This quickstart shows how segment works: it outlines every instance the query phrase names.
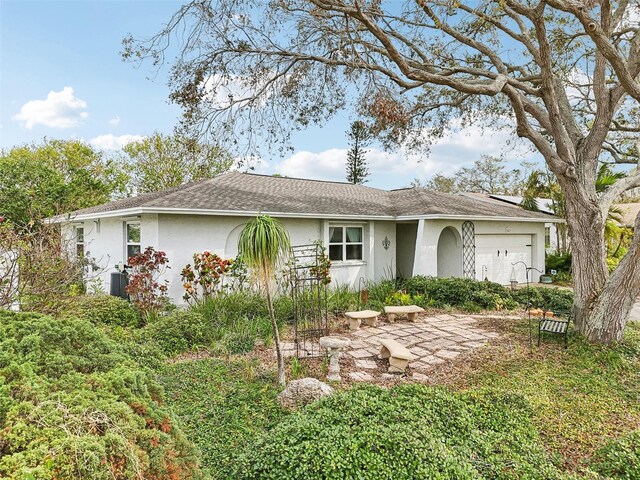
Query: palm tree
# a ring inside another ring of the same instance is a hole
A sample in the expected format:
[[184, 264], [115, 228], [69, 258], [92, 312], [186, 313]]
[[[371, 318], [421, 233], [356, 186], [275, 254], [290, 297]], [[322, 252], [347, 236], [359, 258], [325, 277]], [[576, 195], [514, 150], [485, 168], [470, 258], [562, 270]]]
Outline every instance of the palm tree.
[[[550, 172], [537, 170], [531, 173], [525, 185], [522, 203], [523, 208], [533, 211], [538, 211], [537, 197], [551, 198], [551, 207], [555, 215], [565, 218], [564, 198], [555, 177]], [[617, 251], [624, 237], [624, 232], [620, 225], [622, 217], [622, 212], [617, 206], [612, 206], [608, 212], [605, 224], [605, 239], [611, 248], [615, 239], [620, 238]], [[595, 186], [598, 194], [602, 193], [619, 179], [625, 177], [626, 173], [613, 171], [610, 164], [601, 164], [598, 170]], [[560, 235], [566, 238], [566, 225], [560, 223], [557, 230]], [[566, 241], [563, 237], [562, 245], [558, 242], [560, 253], [566, 253]]]
[[275, 270], [280, 261], [289, 255], [291, 247], [288, 231], [281, 222], [266, 215], [262, 215], [247, 223], [240, 234], [238, 245], [238, 250], [242, 255], [243, 260], [265, 289], [276, 348], [278, 367], [278, 383], [284, 387], [286, 383], [284, 363], [277, 323], [274, 310], [271, 288]]
[[[625, 233], [625, 229], [621, 226], [623, 213], [621, 209], [614, 205], [609, 209], [605, 224], [605, 229], [604, 233], [609, 251], [613, 250], [612, 257], [617, 254], [624, 240]], [[609, 164], [602, 164], [598, 170], [595, 186], [597, 193], [602, 193], [617, 181], [627, 175], [623, 172], [614, 172]], [[614, 242], [617, 242], [617, 246], [614, 250]]]

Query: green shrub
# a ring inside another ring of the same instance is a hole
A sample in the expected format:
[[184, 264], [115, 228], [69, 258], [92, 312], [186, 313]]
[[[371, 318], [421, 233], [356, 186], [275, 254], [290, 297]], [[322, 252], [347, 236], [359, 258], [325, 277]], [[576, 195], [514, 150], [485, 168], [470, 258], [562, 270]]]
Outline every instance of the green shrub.
[[562, 478], [560, 474], [547, 458], [543, 449], [538, 443], [537, 433], [529, 418], [530, 412], [520, 397], [489, 394], [458, 394], [414, 384], [387, 389], [371, 386], [361, 387], [336, 394], [293, 414], [247, 447], [245, 455], [237, 462], [232, 479], [342, 479], [346, 478], [407, 480], [439, 478], [462, 479], [545, 479]]
[[385, 305], [386, 298], [394, 294], [398, 290], [397, 287], [396, 282], [389, 280], [383, 280], [376, 283], [367, 283], [368, 299], [367, 306], [372, 309], [382, 311]]
[[223, 294], [217, 295], [197, 304], [192, 310], [201, 314], [206, 318], [211, 318], [216, 323], [226, 322], [231, 323], [238, 320], [248, 319], [252, 320], [261, 317], [268, 317], [269, 313], [265, 298], [258, 293], [250, 292], [237, 292], [239, 293]]
[[119, 343], [109, 338], [91, 323], [73, 318], [56, 319], [36, 314], [22, 314], [0, 311], [0, 433], [0, 477], [14, 479], [35, 479], [88, 478], [97, 480], [150, 478], [171, 480], [200, 478], [198, 463], [193, 446], [184, 436], [169, 410], [163, 406], [163, 393], [153, 374], [140, 366], [124, 352]]
[[559, 272], [563, 272], [567, 273], [571, 272], [572, 266], [572, 256], [569, 252], [568, 254], [546, 254], [546, 267], [548, 271], [555, 270]]
[[200, 347], [206, 347], [210, 345], [214, 339], [214, 332], [211, 327], [211, 323], [206, 320], [204, 316], [194, 311], [176, 310], [168, 315], [159, 318], [142, 329], [141, 334], [142, 338], [156, 342], [164, 353], [168, 355], [174, 355], [182, 352]]
[[190, 350], [213, 347], [220, 348], [226, 353], [243, 353], [253, 350], [256, 339], [261, 339], [265, 342], [270, 342], [272, 337], [271, 326], [265, 301], [257, 294], [246, 293], [239, 294], [222, 294], [211, 297], [188, 310], [176, 310], [165, 316], [160, 317], [143, 328], [137, 336], [142, 340], [157, 344], [166, 355], [175, 355]]
[[591, 468], [601, 475], [607, 478], [634, 480], [640, 479], [640, 429], [629, 434], [606, 445], [597, 452], [591, 464]]
[[529, 287], [529, 289], [525, 288], [519, 289], [512, 293], [514, 299], [525, 309], [528, 301], [533, 308], [540, 308], [553, 311], [557, 315], [563, 317], [568, 317], [571, 313], [573, 305], [574, 295], [571, 290], [564, 290], [555, 288], [535, 287]]
[[105, 295], [84, 295], [82, 296], [72, 297], [65, 301], [59, 313], [59, 316], [66, 317], [72, 317], [98, 324], [127, 327], [135, 327], [140, 326], [140, 318], [134, 306], [127, 301], [117, 297]]
[[513, 299], [509, 290], [503, 286], [492, 282], [458, 278], [440, 278], [420, 276], [416, 276], [404, 281], [401, 287], [414, 297], [419, 296], [425, 299], [428, 305], [438, 307], [455, 307], [474, 312], [484, 310], [508, 310], [517, 308], [518, 304]]
[[345, 285], [338, 285], [340, 286], [330, 287], [328, 291], [328, 311], [331, 313], [336, 311], [343, 312], [356, 310], [359, 305], [359, 293]]
[[562, 285], [572, 285], [573, 283], [573, 276], [571, 273], [562, 271], [558, 271], [555, 275], [551, 275], [553, 283], [555, 284]]

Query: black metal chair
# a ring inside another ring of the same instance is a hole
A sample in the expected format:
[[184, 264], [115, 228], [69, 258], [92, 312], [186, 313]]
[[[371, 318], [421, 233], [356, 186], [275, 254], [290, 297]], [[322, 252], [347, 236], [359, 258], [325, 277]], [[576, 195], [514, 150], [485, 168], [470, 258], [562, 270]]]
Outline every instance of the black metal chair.
[[547, 310], [539, 320], [538, 329], [538, 347], [540, 346], [541, 338], [543, 333], [552, 334], [563, 335], [564, 339], [564, 349], [568, 348], [568, 329], [572, 315], [570, 315], [565, 319], [553, 317], [546, 318]]

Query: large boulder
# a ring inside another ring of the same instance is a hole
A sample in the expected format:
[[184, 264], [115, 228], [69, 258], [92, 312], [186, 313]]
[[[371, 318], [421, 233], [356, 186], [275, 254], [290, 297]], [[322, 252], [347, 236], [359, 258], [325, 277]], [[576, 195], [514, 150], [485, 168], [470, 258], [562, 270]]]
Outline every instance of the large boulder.
[[281, 407], [290, 409], [309, 404], [334, 393], [334, 389], [330, 386], [314, 378], [305, 378], [297, 380], [291, 381], [283, 391], [278, 396], [278, 401]]

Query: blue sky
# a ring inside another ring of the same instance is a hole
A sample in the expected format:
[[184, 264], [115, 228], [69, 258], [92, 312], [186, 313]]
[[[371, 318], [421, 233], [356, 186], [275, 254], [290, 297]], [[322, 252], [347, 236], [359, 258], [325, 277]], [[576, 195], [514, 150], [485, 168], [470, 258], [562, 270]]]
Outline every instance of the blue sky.
[[[180, 1], [134, 1], [90, 0], [60, 1], [0, 0], [0, 148], [8, 148], [19, 144], [39, 141], [43, 138], [80, 138], [98, 147], [113, 150], [128, 141], [159, 131], [169, 133], [180, 118], [179, 108], [169, 103], [165, 69], [157, 75], [149, 64], [138, 68], [120, 59], [121, 40], [129, 32], [141, 38], [154, 34], [179, 6]], [[506, 134], [481, 132], [471, 128], [461, 132], [453, 132], [433, 147], [429, 157], [382, 151], [374, 147], [369, 153], [371, 175], [369, 185], [384, 188], [404, 187], [414, 178], [426, 179], [437, 172], [452, 174], [459, 167], [470, 164], [482, 154], [500, 154], [507, 139]], [[347, 112], [322, 127], [293, 134], [293, 154], [284, 158], [276, 156], [262, 159], [255, 169], [260, 172], [336, 180], [344, 180], [344, 162], [347, 146], [345, 135], [350, 118]]]

